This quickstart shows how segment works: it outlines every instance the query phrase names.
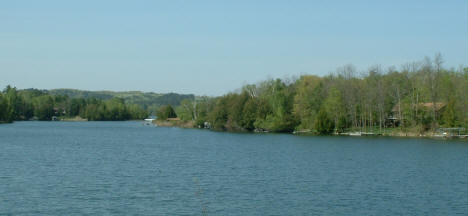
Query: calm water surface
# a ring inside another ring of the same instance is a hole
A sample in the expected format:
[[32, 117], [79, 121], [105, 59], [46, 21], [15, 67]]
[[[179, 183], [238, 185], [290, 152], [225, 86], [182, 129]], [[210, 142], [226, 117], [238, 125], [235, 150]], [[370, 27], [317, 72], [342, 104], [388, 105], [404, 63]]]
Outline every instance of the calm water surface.
[[192, 129], [164, 128], [145, 126], [140, 122], [19, 122], [0, 125], [0, 215], [257, 215], [468, 215], [468, 142], [419, 139], [329, 137], [310, 137], [279, 134], [248, 134], [222, 133]]

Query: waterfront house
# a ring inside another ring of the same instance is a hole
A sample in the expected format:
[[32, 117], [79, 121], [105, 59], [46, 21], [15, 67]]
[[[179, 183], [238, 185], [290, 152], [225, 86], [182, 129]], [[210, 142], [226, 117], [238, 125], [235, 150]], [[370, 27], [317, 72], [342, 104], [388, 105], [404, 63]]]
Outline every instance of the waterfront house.
[[[387, 118], [387, 125], [395, 127], [399, 126], [401, 121], [405, 119], [403, 115], [404, 109], [408, 109], [411, 105], [407, 105], [407, 107], [406, 108], [403, 104], [401, 108], [399, 104], [396, 104], [392, 109], [388, 117]], [[419, 103], [417, 106], [417, 110], [419, 111], [432, 112], [433, 107], [435, 107], [435, 111], [438, 115], [439, 114], [443, 112], [446, 105], [445, 103], [439, 102], [434, 103], [430, 102], [425, 102], [427, 103]]]

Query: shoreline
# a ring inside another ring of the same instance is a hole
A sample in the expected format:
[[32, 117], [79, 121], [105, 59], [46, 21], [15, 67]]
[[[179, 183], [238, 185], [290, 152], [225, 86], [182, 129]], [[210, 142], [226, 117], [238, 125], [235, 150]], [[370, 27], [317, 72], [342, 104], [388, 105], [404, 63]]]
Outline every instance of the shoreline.
[[154, 120], [153, 123], [154, 124], [161, 127], [171, 127], [188, 128], [192, 128], [196, 129], [198, 127], [195, 127], [195, 122], [191, 121], [171, 121], [163, 120], [165, 121], [159, 120]]
[[[468, 135], [456, 136], [448, 136], [440, 134], [435, 134], [432, 132], [427, 132], [419, 134], [412, 132], [402, 132], [402, 131], [378, 134], [376, 133], [361, 132], [357, 131], [353, 132], [339, 133], [340, 134], [335, 133], [324, 135], [317, 134], [310, 130], [305, 130], [289, 132], [273, 132], [261, 130], [257, 130], [251, 131], [230, 129], [222, 130], [217, 130], [209, 128], [200, 128], [196, 126], [194, 121], [167, 121], [155, 120], [151, 123], [159, 127], [174, 127], [186, 129], [203, 129], [212, 131], [232, 133], [245, 133], [260, 134], [264, 133], [283, 134], [288, 134], [302, 136], [327, 136], [360, 137], [382, 137], [405, 138], [418, 138], [441, 139], [449, 139], [468, 140]], [[111, 121], [90, 121], [86, 119], [80, 118], [71, 118], [67, 119], [61, 119], [56, 122], [113, 122]], [[124, 121], [140, 121], [145, 122], [142, 120], [135, 119], [131, 120], [121, 120]], [[0, 122], [0, 124], [9, 124], [9, 122]], [[25, 121], [32, 121], [30, 120], [22, 120]], [[14, 121], [10, 123], [14, 123]]]
[[88, 119], [82, 118], [78, 116], [71, 118], [62, 118], [57, 121], [72, 122], [83, 122], [88, 121]]
[[442, 139], [451, 139], [468, 140], [468, 136], [459, 137], [453, 136], [449, 136], [439, 135], [432, 132], [431, 131], [423, 133], [407, 132], [400, 131], [396, 132], [385, 132], [381, 134], [374, 133], [360, 132], [359, 131], [342, 133], [338, 134], [334, 133], [335, 134], [320, 135], [315, 133], [310, 130], [305, 131], [281, 132], [272, 132], [260, 130], [249, 131], [229, 129], [225, 130], [216, 130], [208, 128], [199, 128], [195, 126], [195, 122], [191, 121], [166, 121], [156, 120], [152, 122], [160, 127], [171, 127], [199, 129], [207, 129], [205, 130], [224, 132], [233, 133], [240, 132], [257, 134], [266, 133], [289, 134], [293, 135], [314, 136], [338, 136], [361, 137], [384, 137], [407, 138], [419, 138]]

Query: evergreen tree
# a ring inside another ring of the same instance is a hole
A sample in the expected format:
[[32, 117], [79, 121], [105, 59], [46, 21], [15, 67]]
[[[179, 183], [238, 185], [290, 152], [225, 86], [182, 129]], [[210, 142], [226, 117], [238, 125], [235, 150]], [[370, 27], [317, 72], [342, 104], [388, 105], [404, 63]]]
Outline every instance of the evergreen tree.
[[333, 120], [331, 119], [326, 111], [322, 109], [323, 110], [320, 110], [317, 116], [317, 118], [315, 122], [315, 128], [318, 133], [323, 135], [330, 134], [332, 133], [335, 126]]

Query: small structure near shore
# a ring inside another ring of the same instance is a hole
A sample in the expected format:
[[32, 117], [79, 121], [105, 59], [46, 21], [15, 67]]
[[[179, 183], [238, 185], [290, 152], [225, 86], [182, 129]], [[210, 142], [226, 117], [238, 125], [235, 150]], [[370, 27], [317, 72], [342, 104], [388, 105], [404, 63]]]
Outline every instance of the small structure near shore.
[[[389, 127], [396, 127], [400, 126], [401, 122], [405, 120], [403, 114], [402, 116], [404, 106], [400, 104], [396, 104], [392, 109], [389, 115], [386, 119], [386, 125]], [[412, 108], [414, 109], [422, 111], [431, 111], [433, 108], [436, 113], [443, 113], [447, 105], [446, 103], [438, 102], [433, 103], [431, 102], [424, 102], [426, 103], [421, 103], [417, 104]]]
[[468, 135], [464, 134], [465, 130], [465, 128], [461, 127], [457, 127], [453, 128], [440, 128], [437, 130], [439, 133], [440, 134], [436, 135], [435, 136], [447, 138], [468, 138]]
[[203, 126], [205, 130], [206, 129], [211, 129], [212, 128], [211, 123], [207, 122], [204, 122]]
[[343, 133], [342, 134], [342, 135], [357, 136], [373, 136], [377, 135], [377, 134], [370, 132], [361, 132], [357, 131], [359, 132], [351, 132], [347, 134]]

